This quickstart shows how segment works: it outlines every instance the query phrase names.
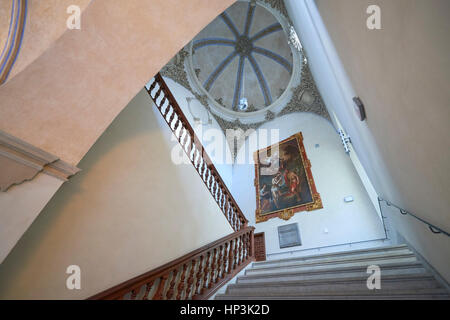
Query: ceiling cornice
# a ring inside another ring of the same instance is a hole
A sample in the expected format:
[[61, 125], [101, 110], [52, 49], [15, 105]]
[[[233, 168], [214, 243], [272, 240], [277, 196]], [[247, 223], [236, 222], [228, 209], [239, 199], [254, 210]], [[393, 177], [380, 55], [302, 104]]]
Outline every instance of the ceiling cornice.
[[56, 156], [51, 154], [28, 143], [4, 132], [0, 130], [0, 191], [7, 191], [11, 186], [20, 184], [26, 181], [34, 179], [38, 173], [42, 172], [55, 177], [61, 180], [66, 181], [75, 174], [80, 171], [80, 169], [68, 163], [61, 160]]

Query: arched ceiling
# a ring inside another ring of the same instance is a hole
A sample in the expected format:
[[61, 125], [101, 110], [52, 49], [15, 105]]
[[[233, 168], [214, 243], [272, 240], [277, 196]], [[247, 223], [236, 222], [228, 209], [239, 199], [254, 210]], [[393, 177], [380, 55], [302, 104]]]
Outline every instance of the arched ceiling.
[[207, 92], [223, 106], [234, 111], [238, 111], [239, 99], [245, 97], [252, 111], [262, 109], [270, 105], [281, 96], [288, 86], [293, 70], [293, 56], [281, 23], [272, 13], [256, 2], [238, 1], [221, 14], [194, 38], [192, 48], [192, 59], [197, 78]]
[[[89, 2], [82, 13], [81, 20], [81, 30], [68, 30], [65, 24], [67, 18], [66, 7], [42, 7], [42, 22], [44, 26], [50, 23], [45, 16], [63, 16], [63, 32], [58, 38], [40, 51], [38, 56], [25, 66], [23, 70], [0, 87], [0, 129], [35, 146], [55, 155], [61, 159], [72, 164], [77, 164], [84, 155], [117, 115], [155, 73], [178, 51], [221, 12], [234, 2], [233, 0], [192, 0], [188, 1], [170, 0], [161, 1], [155, 0], [106, 0]], [[27, 46], [24, 41], [22, 49], [26, 50]], [[31, 1], [28, 5], [34, 5], [35, 1]]]

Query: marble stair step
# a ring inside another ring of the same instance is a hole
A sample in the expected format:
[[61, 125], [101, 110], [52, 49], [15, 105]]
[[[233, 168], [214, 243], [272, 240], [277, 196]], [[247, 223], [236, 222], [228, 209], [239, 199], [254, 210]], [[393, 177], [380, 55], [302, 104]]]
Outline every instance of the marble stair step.
[[324, 261], [342, 258], [369, 255], [384, 253], [411, 253], [411, 251], [407, 245], [397, 245], [395, 246], [388, 246], [365, 249], [327, 253], [323, 254], [289, 258], [273, 260], [269, 260], [260, 262], [253, 263], [253, 267], [257, 268], [261, 268], [275, 265], [281, 263], [292, 263], [290, 262], [298, 263], [302, 262], [323, 260]]
[[[289, 281], [302, 280], [323, 279], [349, 278], [356, 277], [368, 277], [367, 270], [367, 266], [351, 266], [349, 267], [332, 267], [325, 269], [315, 270], [317, 269], [295, 271], [277, 272], [261, 274], [248, 274], [237, 278], [237, 283], [252, 283], [275, 282]], [[385, 276], [426, 273], [426, 270], [420, 262], [409, 262], [407, 263], [388, 263], [380, 266], [381, 273], [381, 277]]]
[[246, 275], [259, 274], [267, 274], [277, 272], [281, 272], [307, 270], [319, 270], [334, 267], [354, 267], [359, 266], [366, 267], [370, 265], [379, 265], [380, 267], [384, 264], [389, 263], [401, 263], [416, 262], [418, 261], [416, 257], [413, 253], [397, 254], [387, 254], [382, 254], [360, 257], [353, 257], [343, 258], [327, 261], [298, 262], [281, 263], [277, 265], [256, 268], [253, 266], [246, 270]]
[[[226, 290], [226, 294], [237, 295], [284, 295], [288, 296], [300, 293], [310, 293], [327, 291], [330, 292], [338, 292], [343, 293], [347, 291], [370, 291], [367, 287], [367, 276], [342, 279], [328, 279], [312, 280], [296, 281], [268, 282], [239, 284], [239, 283], [229, 285]], [[424, 273], [415, 275], [402, 275], [386, 276], [381, 279], [381, 289], [375, 291], [386, 291], [398, 289], [420, 289], [427, 288], [431, 289], [440, 288], [441, 286], [434, 278], [431, 274]]]

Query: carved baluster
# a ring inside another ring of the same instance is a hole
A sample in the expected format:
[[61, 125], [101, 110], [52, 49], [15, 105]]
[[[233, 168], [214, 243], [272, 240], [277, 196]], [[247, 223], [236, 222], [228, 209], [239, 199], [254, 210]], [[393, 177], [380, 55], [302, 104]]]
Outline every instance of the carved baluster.
[[202, 179], [205, 183], [206, 181], [207, 165], [207, 163], [205, 159], [203, 157], [202, 159], [203, 162], [202, 167], [203, 165], [202, 174]]
[[163, 300], [164, 298], [163, 293], [166, 281], [167, 281], [168, 275], [169, 274], [164, 274], [161, 278], [161, 279], [154, 297], [153, 299], [156, 300]]
[[195, 269], [196, 265], [196, 260], [192, 260], [191, 263], [191, 267], [189, 275], [187, 282], [187, 288], [186, 293], [185, 300], [188, 300], [190, 296], [191, 290], [192, 292], [192, 287], [194, 276]]
[[196, 292], [199, 294], [203, 291], [201, 286], [200, 288], [200, 285], [202, 280], [203, 264], [203, 259], [204, 259], [203, 255], [201, 255], [199, 261], [198, 271], [196, 275], [197, 282], [196, 283], [196, 289], [198, 290], [194, 291], [194, 293]]
[[225, 264], [226, 264], [225, 255], [225, 246], [223, 245], [220, 246], [219, 257], [219, 263], [220, 269], [219, 269], [221, 273], [220, 274], [220, 278], [224, 278], [226, 273]]
[[232, 226], [235, 231], [237, 230], [237, 210], [236, 206], [233, 206], [233, 211]]
[[214, 201], [215, 199], [215, 190], [217, 186], [217, 184], [215, 180], [214, 181], [213, 177], [211, 173], [211, 186], [210, 190], [212, 197], [213, 195]]
[[235, 268], [234, 263], [234, 250], [236, 242], [235, 239], [232, 239], [230, 242], [230, 246], [229, 263], [229, 270], [230, 274]]
[[168, 104], [164, 111], [164, 118], [170, 129], [170, 121], [169, 121], [171, 116], [174, 115], [174, 110], [172, 105], [170, 104]]
[[227, 193], [225, 196], [225, 200], [224, 213], [227, 220], [229, 220], [229, 210], [230, 206], [229, 205], [229, 198]]
[[176, 114], [174, 108], [173, 111], [170, 117], [169, 116], [169, 120], [168, 122], [169, 126], [172, 131], [174, 130], [173, 125], [172, 121], [173, 122], [174, 121]]
[[222, 256], [221, 258], [222, 250], [222, 246], [220, 245], [217, 251], [217, 270], [217, 275], [215, 279], [215, 282], [216, 284], [221, 277], [221, 273], [222, 267], [221, 262]]
[[237, 248], [236, 252], [237, 250], [236, 257], [236, 267], [240, 265], [240, 261], [241, 257], [240, 255], [241, 251], [241, 236], [240, 236], [236, 238], [237, 240]]
[[223, 209], [223, 200], [224, 194], [223, 190], [223, 186], [221, 183], [219, 193], [219, 206], [221, 209], [222, 211]]
[[240, 251], [240, 264], [242, 264], [244, 260], [244, 237], [242, 234], [240, 237], [241, 244]]
[[230, 272], [229, 265], [229, 242], [226, 242], [224, 245], [224, 259], [223, 263], [224, 269], [224, 275]]
[[190, 155], [192, 141], [191, 134], [189, 131], [190, 130], [187, 130], [186, 143], [185, 141], [184, 149], [189, 159], [189, 153]]
[[204, 288], [207, 288], [208, 276], [209, 276], [210, 268], [210, 259], [211, 253], [209, 250], [207, 253], [207, 257], [205, 263], [204, 274], [202, 290], [203, 292]]
[[247, 243], [246, 238], [246, 234], [243, 234], [242, 237], [243, 246], [242, 251], [242, 260], [243, 262], [246, 261], [246, 255], [247, 253], [246, 254], [247, 247], [246, 249]]
[[164, 106], [164, 105], [167, 100], [167, 98], [165, 94], [164, 94], [160, 102], [161, 107]]
[[195, 143], [192, 143], [191, 150], [190, 155], [189, 153], [189, 158], [191, 162], [194, 167], [195, 169], [196, 167], [196, 156], [198, 152], [198, 151], [197, 147]]
[[139, 289], [141, 288], [136, 288], [131, 290], [131, 294], [130, 298], [131, 300], [135, 300], [137, 295], [140, 290]]
[[188, 136], [188, 132], [184, 125], [184, 122], [183, 124], [182, 133], [181, 133], [179, 142], [181, 146], [182, 149], [185, 150], [185, 145], [187, 142]]
[[209, 189], [212, 196], [214, 197], [214, 192], [215, 182], [213, 178], [213, 176], [211, 170], [209, 170]]
[[243, 236], [244, 245], [243, 256], [243, 261], [247, 261], [248, 257], [248, 235], [246, 232]]
[[225, 192], [224, 190], [226, 189], [221, 189], [221, 208], [224, 213], [225, 209], [225, 207], [226, 201], [225, 203], [226, 198], [225, 197]]
[[180, 142], [183, 132], [183, 125], [182, 121], [178, 118], [177, 120], [176, 133], [177, 131], [176, 136], [180, 144]]
[[157, 99], [158, 99], [162, 91], [162, 88], [160, 84], [159, 87], [159, 88], [155, 95], [155, 97], [153, 99], [158, 108], [161, 112], [161, 107], [162, 105], [157, 103]]
[[182, 268], [183, 268], [181, 272], [180, 281], [177, 289], [177, 293], [176, 300], [181, 300], [181, 298], [183, 291], [185, 287], [185, 274], [186, 276], [187, 265], [185, 264], [184, 263]]
[[211, 288], [212, 284], [216, 282], [215, 280], [216, 278], [215, 274], [216, 272], [216, 258], [217, 248], [214, 248], [213, 251], [211, 263], [211, 274], [210, 281], [208, 285], [208, 288]]
[[145, 292], [142, 298], [142, 300], [148, 300], [149, 297], [148, 297], [152, 287], [154, 283], [154, 280], [150, 281], [150, 282], [146, 284], [146, 287]]
[[198, 173], [200, 169], [200, 153], [197, 147], [194, 154], [194, 166], [197, 171]]
[[177, 269], [174, 269], [172, 273], [172, 280], [171, 280], [169, 288], [166, 295], [166, 297], [169, 301], [171, 299], [174, 293], [174, 288], [178, 272]]

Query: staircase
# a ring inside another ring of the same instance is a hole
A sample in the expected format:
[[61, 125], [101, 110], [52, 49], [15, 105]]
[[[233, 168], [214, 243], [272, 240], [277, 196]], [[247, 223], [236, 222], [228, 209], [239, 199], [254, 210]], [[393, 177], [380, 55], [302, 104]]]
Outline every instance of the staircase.
[[[331, 299], [450, 299], [450, 293], [444, 284], [436, 278], [406, 245], [391, 246], [318, 255], [260, 262], [255, 262], [245, 270], [245, 275], [237, 277], [236, 283], [228, 285], [224, 294], [217, 294], [215, 300], [261, 299], [274, 300]], [[381, 289], [368, 290], [367, 285], [367, 279], [372, 273], [368, 274], [366, 268], [371, 265], [376, 265], [380, 267], [381, 273]]]

